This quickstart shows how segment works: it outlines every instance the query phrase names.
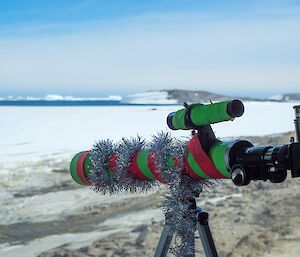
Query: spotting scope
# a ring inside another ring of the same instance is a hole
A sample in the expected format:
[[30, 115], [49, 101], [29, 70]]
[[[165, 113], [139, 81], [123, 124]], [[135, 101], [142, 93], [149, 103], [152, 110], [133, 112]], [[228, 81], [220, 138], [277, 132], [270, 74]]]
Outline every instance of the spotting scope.
[[181, 109], [175, 112], [170, 113], [167, 118], [167, 123], [170, 129], [174, 130], [178, 130], [180, 129], [184, 130], [193, 129], [197, 129], [204, 125], [208, 125], [224, 121], [232, 120], [234, 118], [242, 116], [244, 112], [244, 106], [242, 102], [238, 100], [233, 100], [231, 101], [225, 101], [217, 103], [213, 103], [208, 105], [198, 103], [196, 104], [186, 105], [186, 108]]
[[[296, 115], [295, 121], [296, 135], [296, 140], [292, 138], [288, 144], [273, 146], [255, 146], [247, 140], [236, 140], [225, 142], [217, 139], [212, 129], [211, 124], [235, 119], [243, 115], [245, 109], [243, 103], [239, 100], [233, 100], [216, 103], [184, 105], [184, 108], [169, 114], [167, 118], [167, 125], [172, 130], [192, 130], [192, 135], [189, 141], [182, 143], [175, 143], [169, 139], [163, 144], [159, 145], [135, 144], [127, 144], [130, 154], [126, 154], [126, 144], [121, 143], [122, 147], [117, 144], [104, 144], [103, 142], [90, 151], [84, 151], [75, 155], [72, 160], [70, 166], [71, 176], [80, 185], [94, 185], [95, 180], [99, 185], [99, 178], [106, 178], [105, 186], [110, 183], [115, 183], [129, 176], [133, 179], [148, 182], [157, 181], [168, 184], [171, 178], [169, 174], [172, 169], [179, 169], [182, 175], [198, 180], [215, 179], [230, 179], [238, 186], [246, 186], [253, 180], [270, 181], [274, 183], [280, 183], [286, 179], [288, 170], [293, 178], [300, 177], [300, 105], [294, 107]], [[168, 149], [162, 153], [161, 148]], [[182, 150], [177, 152], [177, 148]]]

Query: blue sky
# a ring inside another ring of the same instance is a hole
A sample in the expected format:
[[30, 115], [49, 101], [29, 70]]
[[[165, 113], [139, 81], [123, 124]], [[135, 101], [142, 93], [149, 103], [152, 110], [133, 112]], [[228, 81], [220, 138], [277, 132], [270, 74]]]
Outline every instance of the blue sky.
[[234, 95], [264, 96], [287, 92], [300, 92], [300, 1], [277, 1], [255, 0], [251, 1], [161, 0], [146, 1], [142, 0], [105, 0], [101, 1], [91, 0], [29, 0], [25, 1], [3, 0], [0, 4], [0, 95], [32, 95], [37, 96], [53, 93], [78, 96], [102, 96], [110, 94], [127, 94], [149, 90], [177, 88], [205, 90]]

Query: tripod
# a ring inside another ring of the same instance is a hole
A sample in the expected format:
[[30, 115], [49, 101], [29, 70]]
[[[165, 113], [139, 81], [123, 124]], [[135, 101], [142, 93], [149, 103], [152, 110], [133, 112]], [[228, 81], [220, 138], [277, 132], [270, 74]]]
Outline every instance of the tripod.
[[[195, 210], [195, 228], [196, 226], [199, 234], [206, 257], [218, 257], [214, 242], [210, 230], [209, 226], [208, 221], [209, 214], [201, 209], [202, 208], [197, 207], [195, 197], [192, 197], [190, 201], [191, 203], [191, 209]], [[166, 220], [165, 225], [160, 238], [154, 257], [166, 257], [173, 237], [172, 229], [168, 223], [168, 218], [166, 215]], [[188, 256], [184, 257], [195, 257], [195, 242], [196, 241], [192, 242], [194, 248], [193, 252]]]

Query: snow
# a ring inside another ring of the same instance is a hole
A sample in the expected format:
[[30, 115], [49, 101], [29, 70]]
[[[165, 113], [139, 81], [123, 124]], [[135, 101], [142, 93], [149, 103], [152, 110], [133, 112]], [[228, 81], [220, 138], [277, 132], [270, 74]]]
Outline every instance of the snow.
[[[56, 154], [68, 154], [91, 148], [96, 140], [109, 138], [113, 140], [120, 140], [124, 137], [133, 137], [139, 135], [148, 139], [154, 134], [160, 131], [170, 131], [166, 124], [166, 118], [169, 113], [178, 110], [182, 106], [160, 106], [156, 107], [142, 106], [116, 106], [114, 107], [0, 107], [1, 126], [0, 129], [1, 138], [0, 145], [0, 163], [13, 162], [17, 160], [31, 160], [38, 157]], [[294, 130], [294, 111], [292, 108], [295, 103], [261, 102], [245, 102], [245, 112], [243, 116], [232, 121], [219, 123], [212, 126], [218, 137], [233, 137], [255, 135], [265, 135], [290, 131]], [[189, 131], [172, 131], [172, 135], [176, 137], [189, 136]]]
[[80, 97], [69, 96], [65, 96], [54, 94], [49, 94], [43, 97], [39, 97], [27, 96], [26, 97], [16, 96], [0, 97], [0, 101], [47, 101], [94, 101], [100, 100], [103, 101], [121, 101], [122, 99], [122, 97], [117, 95], [111, 95], [105, 98], [85, 97], [86, 98]]
[[125, 98], [124, 98], [122, 102], [126, 103], [135, 104], [176, 104], [179, 102], [175, 99], [168, 99], [168, 92], [164, 91], [149, 91], [151, 92], [141, 93], [130, 95]]
[[63, 245], [64, 247], [68, 246], [68, 248], [72, 248], [72, 245], [76, 246], [76, 248], [82, 247], [88, 245], [95, 240], [95, 238], [99, 239], [104, 238], [109, 235], [114, 233], [121, 232], [120, 228], [119, 229], [111, 230], [103, 231], [99, 230], [85, 233], [78, 233], [74, 234], [68, 233], [60, 235], [53, 235], [34, 240], [28, 244], [24, 245], [0, 245], [0, 254], [6, 257], [14, 257], [18, 256], [35, 257], [42, 253], [50, 249], [54, 249]]
[[281, 101], [283, 100], [284, 96], [281, 94], [277, 94], [279, 95], [275, 95], [268, 97], [268, 100]]
[[63, 245], [65, 247], [70, 249], [82, 247], [90, 244], [96, 239], [100, 239], [108, 236], [114, 233], [122, 233], [131, 231], [135, 227], [142, 224], [150, 224], [154, 221], [160, 221], [164, 219], [163, 211], [159, 209], [147, 209], [140, 211], [135, 211], [134, 215], [130, 214], [124, 214], [120, 216], [116, 216], [108, 219], [106, 221], [99, 225], [98, 229], [94, 231], [83, 233], [77, 233], [75, 234], [67, 233], [59, 235], [53, 235], [34, 240], [28, 244], [24, 245], [18, 245], [12, 246], [0, 245], [0, 255], [1, 253], [8, 257], [23, 256], [30, 257], [34, 257], [41, 253], [50, 249], [54, 249]]
[[[115, 202], [123, 201], [125, 202], [132, 198], [137, 198], [136, 194], [123, 193], [118, 195], [102, 195], [92, 192], [86, 187], [80, 187], [79, 189], [73, 190], [67, 190], [32, 196], [20, 198], [15, 198], [11, 195], [8, 195], [7, 192], [0, 192], [1, 207], [0, 212], [1, 222], [0, 220], [0, 225], [4, 225], [27, 222], [31, 223], [36, 222], [42, 222], [51, 221], [59, 219], [64, 219], [69, 216], [84, 212], [85, 209], [99, 202], [98, 207], [107, 206]], [[146, 194], [140, 194], [139, 197], [146, 197], [156, 192], [154, 190]], [[63, 199], [63, 205], [61, 200], [57, 199]], [[82, 203], [80, 204], [73, 204], [75, 203]], [[41, 206], [43, 210], [41, 213]]]

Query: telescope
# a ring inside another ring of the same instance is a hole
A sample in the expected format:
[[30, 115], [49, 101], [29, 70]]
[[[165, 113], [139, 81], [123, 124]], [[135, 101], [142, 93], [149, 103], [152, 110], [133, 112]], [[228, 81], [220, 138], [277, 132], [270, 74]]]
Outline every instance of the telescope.
[[295, 111], [295, 122], [296, 140], [292, 137], [288, 144], [273, 146], [254, 146], [250, 141], [237, 139], [228, 142], [224, 142], [217, 138], [211, 128], [211, 124], [232, 120], [243, 115], [245, 110], [243, 102], [236, 100], [207, 104], [184, 104], [184, 108], [171, 113], [167, 116], [167, 125], [172, 130], [192, 130], [191, 137], [188, 141], [180, 141], [171, 137], [169, 133], [161, 133], [153, 137], [152, 141], [147, 143], [139, 137], [128, 139], [124, 138], [120, 143], [116, 144], [109, 140], [99, 140], [92, 149], [78, 153], [72, 158], [70, 165], [71, 175], [75, 182], [81, 185], [90, 186], [96, 191], [104, 194], [109, 193], [118, 193], [122, 191], [137, 192], [143, 192], [162, 184], [166, 184], [170, 190], [164, 201], [165, 223], [154, 257], [166, 257], [173, 237], [175, 236], [178, 245], [173, 250], [177, 256], [195, 257], [195, 231], [198, 229], [206, 257], [219, 257], [208, 224], [208, 213], [196, 206], [196, 199], [200, 194], [204, 186], [208, 185], [212, 181], [222, 179], [231, 179], [236, 186], [246, 186], [252, 181], [270, 181], [275, 184], [285, 181], [289, 170], [291, 174], [291, 178], [300, 177], [300, 105], [294, 107]]
[[202, 126], [230, 120], [243, 115], [244, 111], [244, 106], [242, 102], [238, 100], [233, 100], [231, 101], [226, 101], [217, 103], [213, 103], [209, 105], [206, 105], [198, 103], [196, 104], [186, 105], [186, 108], [170, 113], [167, 118], [167, 123], [169, 128], [173, 130], [177, 130], [181, 129], [184, 130], [193, 129], [197, 129]]
[[[300, 176], [300, 145], [299, 141], [300, 137], [300, 106], [294, 106], [296, 116], [295, 121], [296, 134], [297, 142], [293, 139], [287, 144], [275, 146], [254, 146], [251, 142], [244, 140], [236, 140], [225, 142], [217, 139], [210, 125], [215, 123], [232, 120], [243, 115], [244, 111], [244, 104], [239, 100], [232, 100], [209, 104], [197, 104], [185, 105], [185, 108], [169, 114], [167, 118], [167, 125], [172, 130], [182, 129], [183, 130], [192, 129], [193, 133], [192, 138], [183, 146], [185, 149], [184, 154], [177, 154], [173, 149], [162, 158], [153, 149], [141, 148], [137, 148], [132, 155], [131, 159], [127, 160], [128, 166], [127, 174], [131, 174], [133, 178], [150, 182], [157, 181], [164, 183], [169, 183], [165, 169], [175, 166], [181, 170], [182, 175], [201, 180], [214, 179], [230, 179], [238, 186], [244, 186], [255, 180], [270, 181], [274, 183], [281, 183], [287, 178], [287, 171], [291, 171], [291, 177], [295, 178]], [[72, 178], [79, 184], [84, 185], [93, 185], [93, 169], [97, 162], [92, 156], [99, 156], [99, 149], [94, 149], [91, 151], [84, 151], [75, 155], [71, 162], [70, 169]], [[118, 145], [114, 150], [105, 156], [105, 160], [102, 164], [108, 177], [113, 180], [120, 161], [124, 161], [118, 151]], [[158, 159], [164, 159], [167, 165], [157, 165]], [[172, 145], [175, 149], [179, 145]]]

